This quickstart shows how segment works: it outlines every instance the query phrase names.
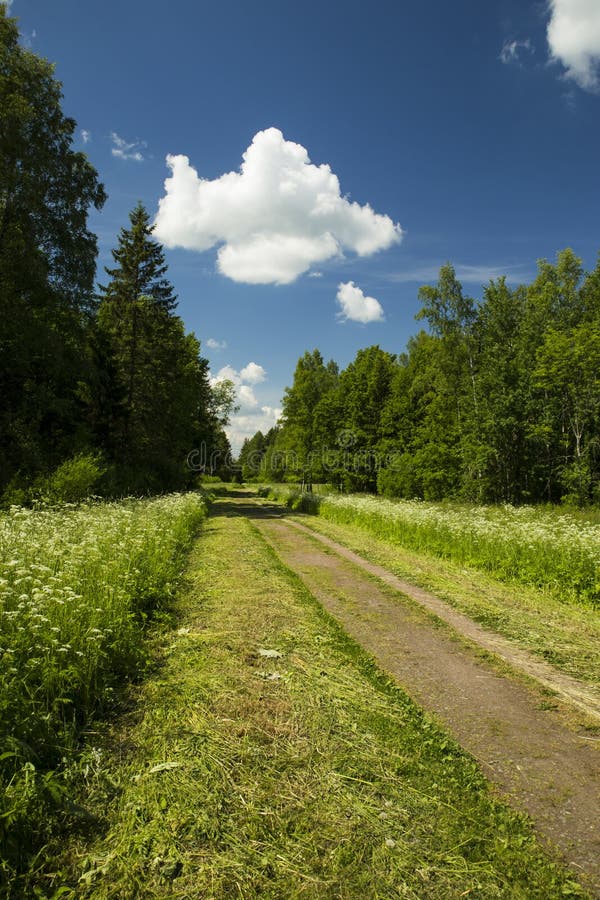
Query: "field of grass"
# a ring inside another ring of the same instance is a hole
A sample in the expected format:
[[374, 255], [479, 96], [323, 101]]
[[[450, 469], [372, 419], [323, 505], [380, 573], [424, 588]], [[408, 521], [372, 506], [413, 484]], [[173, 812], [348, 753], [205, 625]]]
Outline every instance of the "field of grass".
[[38, 882], [48, 894], [104, 900], [129, 897], [230, 898], [420, 898], [478, 897], [517, 900], [584, 895], [575, 882], [540, 850], [526, 821], [492, 798], [477, 766], [381, 672], [281, 563], [249, 521], [228, 515], [221, 516], [211, 518], [192, 556], [187, 588], [178, 603], [179, 626], [165, 638], [161, 667], [137, 692], [136, 712], [88, 753], [86, 802], [99, 822], [56, 851]]
[[333, 522], [360, 526], [376, 536], [419, 552], [424, 552], [490, 573], [498, 578], [546, 589], [561, 601], [582, 603], [600, 609], [600, 525], [591, 518], [545, 507], [481, 506], [430, 503], [418, 501], [392, 501], [372, 496], [300, 494], [297, 490], [284, 485], [271, 487], [269, 495], [292, 508], [315, 513]]
[[0, 729], [3, 737], [0, 755], [0, 785], [4, 788], [0, 808], [0, 881], [10, 881], [51, 829], [54, 814], [62, 815], [70, 802], [63, 775], [86, 721], [110, 705], [116, 685], [137, 673], [144, 658], [144, 624], [149, 615], [172, 597], [193, 537], [206, 512], [206, 503], [198, 493], [115, 503], [96, 503], [35, 510], [14, 507], [0, 518]]

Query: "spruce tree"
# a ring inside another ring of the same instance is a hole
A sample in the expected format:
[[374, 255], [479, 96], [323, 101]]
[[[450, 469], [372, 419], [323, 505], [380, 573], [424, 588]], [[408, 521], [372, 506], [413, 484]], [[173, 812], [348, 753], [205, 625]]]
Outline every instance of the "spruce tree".
[[100, 286], [101, 296], [107, 300], [122, 304], [130, 303], [137, 300], [142, 296], [150, 298], [157, 307], [169, 313], [175, 310], [177, 302], [172, 286], [166, 277], [167, 267], [162, 246], [152, 237], [153, 227], [150, 223], [149, 215], [140, 201], [129, 215], [131, 228], [120, 230], [117, 248], [112, 251], [113, 259], [117, 265], [113, 268], [104, 268], [110, 280], [107, 286]]
[[200, 355], [200, 345], [193, 335], [186, 334], [181, 319], [174, 314], [176, 299], [172, 286], [166, 277], [167, 267], [161, 245], [153, 239], [148, 214], [139, 203], [130, 215], [130, 229], [121, 229], [113, 257], [117, 266], [105, 269], [111, 280], [102, 289], [97, 315], [98, 337], [96, 344], [100, 351], [103, 389], [98, 401], [105, 406], [97, 410], [96, 418], [98, 440], [115, 467], [117, 488], [137, 491], [146, 491], [177, 487], [186, 481], [185, 459], [200, 437], [214, 430], [207, 365]]

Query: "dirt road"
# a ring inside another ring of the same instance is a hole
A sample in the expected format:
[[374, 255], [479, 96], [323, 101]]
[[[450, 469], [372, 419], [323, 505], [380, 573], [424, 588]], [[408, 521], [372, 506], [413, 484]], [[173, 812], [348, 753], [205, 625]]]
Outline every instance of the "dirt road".
[[592, 714], [598, 713], [593, 696], [588, 694], [584, 686], [542, 664], [501, 638], [496, 637], [425, 592], [404, 583], [327, 538], [287, 519], [284, 508], [247, 498], [231, 504], [230, 514], [249, 516], [284, 563], [300, 577], [313, 594], [342, 625], [419, 704], [440, 719], [460, 744], [476, 758], [489, 778], [512, 805], [530, 815], [541, 837], [560, 851], [561, 856], [600, 894], [600, 742], [597, 737], [571, 729], [555, 710], [544, 708], [544, 695], [497, 671], [448, 629], [440, 628], [416, 604], [446, 619], [454, 630], [500, 655], [512, 649], [517, 655], [515, 662], [545, 685], [557, 675], [555, 690]]

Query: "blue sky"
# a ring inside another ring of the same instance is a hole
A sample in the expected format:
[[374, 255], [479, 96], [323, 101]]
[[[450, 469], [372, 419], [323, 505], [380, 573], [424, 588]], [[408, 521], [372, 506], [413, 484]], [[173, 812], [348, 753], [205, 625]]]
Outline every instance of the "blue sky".
[[[599, 193], [600, 102], [597, 64], [600, 59], [600, 5], [597, 0], [487, 0], [432, 0], [422, 3], [353, 0], [222, 2], [129, 0], [83, 3], [79, 0], [12, 0], [25, 43], [56, 63], [56, 75], [64, 84], [64, 110], [78, 121], [78, 141], [96, 167], [109, 195], [105, 209], [90, 221], [100, 240], [100, 266], [108, 264], [118, 231], [139, 199], [155, 217], [163, 200], [158, 228], [186, 326], [198, 335], [214, 375], [224, 368], [238, 380], [243, 407], [232, 429], [233, 442], [272, 424], [299, 354], [316, 347], [345, 366], [360, 347], [376, 343], [397, 354], [415, 331], [418, 285], [434, 281], [440, 265], [451, 260], [471, 295], [479, 297], [487, 278], [503, 273], [515, 282], [533, 277], [536, 260], [571, 245], [591, 269], [600, 250]], [[174, 179], [166, 192], [167, 154], [174, 158]], [[251, 147], [242, 177], [242, 155]]]

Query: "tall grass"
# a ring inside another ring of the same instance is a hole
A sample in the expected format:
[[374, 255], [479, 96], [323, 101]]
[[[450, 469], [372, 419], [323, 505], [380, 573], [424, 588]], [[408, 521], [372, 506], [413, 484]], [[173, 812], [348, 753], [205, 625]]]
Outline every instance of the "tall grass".
[[0, 518], [0, 727], [3, 745], [0, 754], [0, 781], [5, 789], [0, 806], [0, 849], [5, 875], [21, 864], [28, 851], [43, 837], [42, 820], [51, 806], [61, 805], [63, 788], [58, 770], [66, 763], [85, 721], [108, 704], [118, 682], [136, 673], [144, 657], [144, 622], [150, 613], [170, 597], [182, 569], [186, 551], [207, 507], [200, 494], [176, 494], [155, 499], [89, 504], [37, 510], [14, 507]]
[[319, 515], [333, 522], [360, 526], [376, 536], [415, 550], [429, 553], [490, 572], [504, 580], [513, 580], [550, 590], [562, 600], [582, 602], [600, 609], [600, 525], [568, 513], [546, 507], [480, 506], [437, 504], [418, 501], [392, 501], [381, 498], [357, 495], [343, 496], [337, 495], [302, 494], [283, 485], [271, 488], [271, 495], [293, 508]]

